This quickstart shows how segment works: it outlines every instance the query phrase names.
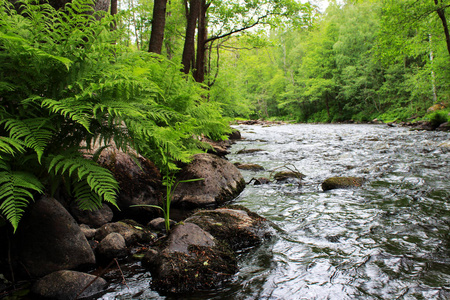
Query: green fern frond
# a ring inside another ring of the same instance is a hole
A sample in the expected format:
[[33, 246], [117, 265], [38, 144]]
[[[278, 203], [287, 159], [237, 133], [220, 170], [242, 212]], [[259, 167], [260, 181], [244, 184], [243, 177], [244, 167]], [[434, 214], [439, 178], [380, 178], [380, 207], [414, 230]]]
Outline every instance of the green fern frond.
[[23, 140], [24, 146], [32, 149], [36, 152], [38, 157], [38, 161], [40, 162], [45, 149], [49, 141], [52, 137], [54, 132], [52, 126], [50, 126], [48, 118], [34, 118], [22, 120], [14, 119], [10, 118], [8, 119], [0, 120], [0, 124], [4, 124], [5, 129], [9, 132], [11, 140], [15, 140], [18, 141]]
[[92, 105], [79, 103], [81, 102], [74, 99], [66, 99], [62, 100], [44, 99], [42, 102], [42, 107], [48, 108], [51, 112], [56, 113], [68, 118], [81, 125], [89, 132], [90, 120], [90, 113], [92, 109]]
[[102, 201], [98, 194], [97, 194], [91, 190], [90, 186], [85, 183], [87, 182], [82, 181], [78, 181], [73, 184], [73, 195], [80, 209], [85, 210], [93, 210], [98, 209], [102, 207]]
[[7, 220], [11, 223], [15, 231], [22, 216], [24, 211], [24, 208], [28, 206], [30, 200], [34, 200], [33, 196], [33, 192], [43, 193], [43, 184], [33, 175], [27, 172], [11, 171], [6, 171], [0, 172], [0, 213], [5, 216]]
[[[85, 183], [90, 189], [93, 192], [104, 201], [111, 203], [115, 205], [116, 197], [119, 188], [117, 182], [110, 171], [98, 165], [93, 161], [79, 157], [67, 157], [63, 155], [57, 155], [52, 158], [48, 167], [49, 172], [52, 172], [56, 174], [67, 175], [75, 178], [75, 182], [79, 182], [79, 184]], [[82, 199], [77, 199], [80, 201], [86, 201], [86, 197]], [[96, 204], [96, 198], [90, 199]], [[89, 205], [89, 203], [84, 203], [84, 205]]]
[[19, 140], [12, 138], [11, 138], [0, 136], [0, 160], [2, 157], [2, 152], [10, 155], [13, 156], [17, 153], [23, 153], [25, 150], [23, 144], [24, 143]]

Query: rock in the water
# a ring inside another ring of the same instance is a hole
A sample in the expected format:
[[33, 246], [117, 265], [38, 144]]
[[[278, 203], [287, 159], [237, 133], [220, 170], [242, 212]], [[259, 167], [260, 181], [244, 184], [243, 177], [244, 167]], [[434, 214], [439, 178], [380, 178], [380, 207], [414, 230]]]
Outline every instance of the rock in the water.
[[237, 261], [234, 253], [223, 244], [216, 243], [215, 239], [209, 234], [195, 224], [185, 223], [176, 226], [172, 231], [166, 247], [158, 251], [153, 249], [147, 253], [142, 262], [152, 273], [152, 284], [153, 288], [159, 291], [175, 293], [181, 293], [188, 292], [215, 287], [225, 280], [231, 277], [237, 270]]
[[124, 222], [116, 222], [114, 223], [109, 223], [104, 225], [98, 229], [95, 235], [95, 239], [100, 241], [104, 239], [108, 235], [114, 232], [122, 235], [128, 247], [139, 242], [145, 243], [150, 241], [153, 237], [152, 233], [138, 225], [135, 226]]
[[236, 251], [260, 244], [263, 240], [272, 233], [265, 219], [239, 206], [213, 210], [199, 211], [173, 229], [166, 243], [162, 244], [158, 249], [152, 249], [147, 252], [142, 263], [152, 272], [152, 286], [159, 291], [177, 293], [189, 292], [216, 287], [233, 276], [238, 269]]
[[[147, 226], [148, 226], [153, 229], [156, 230], [162, 231], [165, 230], [165, 219], [161, 217], [157, 217], [159, 218], [154, 219], [149, 222]], [[170, 226], [175, 225], [176, 223], [175, 221], [171, 220], [169, 220]]]
[[238, 140], [242, 139], [242, 137], [240, 131], [236, 129], [233, 129], [232, 133], [228, 136], [230, 140]]
[[99, 159], [99, 164], [109, 169], [113, 174], [119, 184], [120, 190], [117, 201], [117, 204], [121, 210], [120, 213], [125, 218], [129, 217], [131, 218], [145, 214], [146, 212], [151, 215], [155, 215], [159, 213], [156, 209], [140, 207], [136, 207], [130, 208], [131, 205], [140, 205], [144, 204], [151, 205], [158, 205], [158, 200], [160, 196], [160, 191], [162, 187], [161, 180], [161, 175], [159, 171], [153, 163], [143, 157], [139, 157], [134, 159], [128, 154], [122, 152], [113, 148], [111, 149], [105, 149]]
[[211, 233], [218, 240], [229, 245], [229, 247], [235, 251], [259, 245], [269, 235], [270, 231], [266, 220], [258, 215], [241, 206], [230, 206], [230, 208], [221, 208], [213, 210], [204, 210], [196, 213], [184, 221], [196, 224], [206, 231]]
[[305, 175], [299, 172], [289, 171], [280, 171], [282, 172], [278, 172], [274, 175], [274, 179], [278, 181], [285, 181], [292, 178], [295, 179], [302, 180], [305, 176]]
[[61, 271], [54, 272], [42, 278], [35, 283], [32, 288], [32, 292], [37, 295], [48, 299], [67, 300], [79, 299], [88, 297], [92, 297], [102, 292], [104, 289], [107, 283], [103, 278], [97, 277], [89, 274], [73, 271], [63, 270]]
[[218, 205], [231, 200], [238, 196], [245, 187], [245, 181], [239, 170], [230, 162], [215, 155], [205, 153], [195, 155], [193, 161], [182, 169], [178, 176], [178, 180], [183, 180], [199, 178], [203, 178], [203, 180], [194, 182], [180, 183], [174, 193], [173, 196], [172, 204], [179, 206], [198, 207], [202, 207], [210, 205]]
[[256, 164], [245, 164], [235, 163], [235, 164], [238, 169], [254, 171], [263, 171], [264, 169], [265, 168], [260, 165]]
[[103, 239], [100, 242], [96, 249], [99, 255], [106, 259], [121, 258], [127, 256], [128, 253], [125, 240], [121, 234], [113, 232], [109, 234]]
[[327, 179], [322, 183], [322, 187], [323, 191], [331, 190], [333, 189], [348, 188], [361, 187], [365, 180], [363, 178], [355, 177], [333, 177]]
[[72, 214], [78, 222], [84, 224], [88, 225], [93, 228], [97, 228], [111, 221], [113, 217], [113, 212], [109, 206], [105, 204], [103, 204], [102, 208], [92, 211], [86, 210], [82, 210], [77, 207], [71, 207]]
[[261, 152], [265, 150], [262, 149], [242, 149], [238, 151], [237, 150], [236, 154], [250, 154], [258, 152]]
[[72, 269], [85, 265], [95, 264], [95, 256], [85, 236], [77, 223], [74, 219], [60, 203], [53, 198], [43, 197], [30, 208], [30, 214], [24, 217], [15, 237], [18, 244], [19, 252], [19, 258], [32, 276], [43, 276], [59, 270]]

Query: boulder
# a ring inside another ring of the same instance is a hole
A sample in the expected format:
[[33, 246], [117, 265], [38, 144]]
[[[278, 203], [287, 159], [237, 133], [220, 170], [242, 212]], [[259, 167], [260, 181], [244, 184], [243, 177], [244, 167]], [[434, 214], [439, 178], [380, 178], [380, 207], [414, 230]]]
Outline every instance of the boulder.
[[335, 189], [348, 188], [361, 187], [365, 180], [363, 178], [357, 177], [332, 177], [327, 179], [322, 183], [322, 187], [323, 191], [325, 191]]
[[103, 204], [102, 208], [93, 211], [85, 210], [81, 210], [78, 206], [74, 206], [70, 208], [72, 215], [76, 220], [80, 223], [88, 225], [93, 228], [97, 228], [109, 222], [113, 219], [113, 212], [107, 204]]
[[237, 251], [261, 244], [263, 240], [271, 234], [267, 221], [263, 218], [241, 206], [231, 206], [231, 207], [212, 210], [200, 211], [173, 228], [166, 242], [162, 243], [158, 248], [149, 250], [142, 261], [143, 265], [152, 272], [152, 286], [157, 290], [165, 292], [178, 293], [190, 292], [217, 287], [225, 281], [230, 279], [238, 269], [237, 262]]
[[157, 250], [153, 249], [147, 252], [142, 262], [144, 266], [150, 270], [152, 275], [152, 287], [157, 290], [162, 292], [179, 293], [191, 292], [214, 287], [218, 285], [223, 281], [230, 278], [237, 270], [237, 261], [234, 253], [223, 244], [219, 244], [210, 234], [194, 224], [190, 223], [180, 224], [173, 228], [167, 242], [167, 246]]
[[128, 252], [126, 245], [125, 239], [121, 234], [113, 232], [109, 234], [103, 239], [100, 242], [96, 249], [97, 253], [103, 258], [106, 259], [121, 258], [127, 256]]
[[445, 122], [441, 124], [440, 124], [438, 128], [435, 130], [442, 131], [450, 131], [450, 122]]
[[236, 251], [259, 245], [265, 238], [270, 237], [271, 231], [266, 220], [255, 213], [251, 212], [243, 206], [234, 205], [213, 210], [207, 210], [199, 211], [184, 221], [196, 224], [203, 229], [210, 233], [218, 240], [229, 245], [232, 250]]
[[80, 299], [83, 298], [92, 297], [102, 292], [107, 284], [107, 282], [102, 278], [92, 275], [74, 271], [63, 270], [54, 272], [40, 279], [33, 285], [32, 290], [33, 293], [41, 297], [49, 299], [66, 300]]
[[[127, 246], [131, 246], [137, 243], [147, 243], [153, 239], [154, 237], [150, 231], [146, 230], [138, 224], [133, 224], [125, 223], [129, 221], [120, 221], [122, 222], [109, 223], [104, 225], [97, 230], [95, 235], [95, 239], [99, 241], [103, 240], [107, 236], [111, 233], [117, 233], [121, 235], [124, 239]], [[130, 223], [134, 223], [131, 220]]]
[[161, 180], [161, 174], [155, 165], [148, 160], [140, 156], [134, 157], [130, 154], [124, 153], [113, 147], [103, 150], [98, 160], [99, 164], [109, 169], [113, 174], [119, 184], [120, 190], [117, 200], [117, 204], [121, 210], [120, 213], [122, 218], [142, 218], [147, 214], [154, 216], [159, 213], [158, 209], [139, 207], [130, 208], [131, 205], [158, 205], [158, 200], [160, 197], [162, 187]]
[[85, 265], [95, 264], [95, 256], [85, 236], [76, 221], [60, 203], [53, 198], [43, 197], [30, 207], [29, 215], [24, 216], [15, 238], [19, 251], [18, 255], [20, 260], [28, 271], [33, 276], [43, 276], [59, 270], [72, 269]]
[[84, 224], [80, 224], [80, 229], [88, 240], [94, 238], [96, 233], [96, 229], [90, 228], [88, 225]]
[[220, 205], [235, 198], [245, 187], [245, 180], [237, 168], [230, 162], [215, 155], [205, 153], [195, 155], [192, 162], [184, 167], [178, 174], [178, 180], [185, 180], [199, 178], [204, 180], [192, 182], [180, 183], [173, 194], [172, 204], [176, 206], [189, 207], [201, 207], [213, 205]]
[[264, 169], [265, 168], [260, 165], [256, 164], [247, 164], [235, 163], [234, 165], [239, 169], [243, 170], [256, 171], [263, 171]]
[[239, 130], [235, 129], [233, 129], [232, 133], [229, 134], [228, 137], [230, 140], [238, 140], [242, 139], [241, 132]]
[[[165, 231], [165, 219], [161, 217], [159, 217], [157, 218], [152, 220], [146, 225], [148, 226], [152, 229], [160, 231]], [[177, 224], [176, 223], [176, 222], [172, 220], [169, 221], [170, 226]]]

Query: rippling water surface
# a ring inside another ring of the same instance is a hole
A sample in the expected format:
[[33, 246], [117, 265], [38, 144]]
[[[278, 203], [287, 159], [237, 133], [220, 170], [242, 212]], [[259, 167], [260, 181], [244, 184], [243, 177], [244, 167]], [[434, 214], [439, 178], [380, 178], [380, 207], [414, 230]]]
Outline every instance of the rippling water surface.
[[[228, 159], [232, 162], [255, 163], [263, 166], [266, 170], [261, 172], [242, 171], [247, 182], [254, 177], [269, 177], [276, 171], [296, 169], [306, 175], [302, 182], [274, 183], [257, 186], [250, 184], [235, 201], [262, 215], [273, 223], [277, 233], [274, 238], [260, 247], [241, 254], [240, 270], [231, 283], [221, 289], [172, 299], [450, 299], [450, 148], [441, 144], [450, 140], [450, 133], [410, 131], [404, 128], [392, 128], [382, 125], [288, 125], [267, 127], [236, 125], [245, 139], [233, 145]], [[143, 299], [170, 299], [148, 289], [148, 272], [127, 280], [132, 289], [113, 294], [116, 299]], [[340, 189], [323, 192], [320, 185], [327, 178], [334, 176], [355, 176], [367, 178], [366, 184], [360, 189]], [[239, 150], [257, 148], [263, 150], [252, 154], [236, 154]], [[103, 299], [113, 299], [106, 294]]]

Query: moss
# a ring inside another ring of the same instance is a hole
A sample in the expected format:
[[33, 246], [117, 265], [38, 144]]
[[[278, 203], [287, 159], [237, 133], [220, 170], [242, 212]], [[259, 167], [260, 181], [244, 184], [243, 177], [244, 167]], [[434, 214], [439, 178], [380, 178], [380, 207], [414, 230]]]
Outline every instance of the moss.
[[322, 184], [322, 189], [325, 191], [333, 189], [346, 188], [361, 187], [365, 180], [363, 178], [355, 177], [333, 177], [325, 180]]
[[296, 178], [300, 180], [302, 180], [305, 176], [305, 175], [299, 172], [289, 171], [281, 171], [283, 172], [279, 172], [274, 175], [274, 179], [275, 179], [278, 181], [282, 181], [286, 180], [290, 178]]

